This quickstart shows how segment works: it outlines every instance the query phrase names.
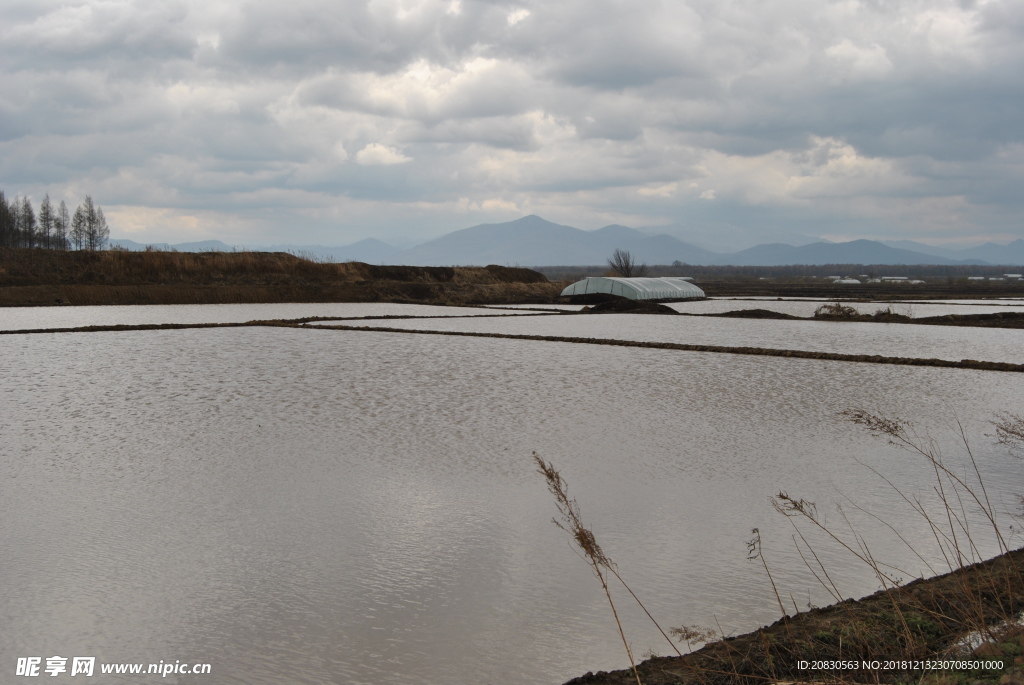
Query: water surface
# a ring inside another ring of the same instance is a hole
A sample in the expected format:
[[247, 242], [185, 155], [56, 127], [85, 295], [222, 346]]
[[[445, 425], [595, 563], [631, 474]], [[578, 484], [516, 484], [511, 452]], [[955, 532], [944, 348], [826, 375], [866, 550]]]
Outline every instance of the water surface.
[[386, 326], [390, 328], [592, 338], [725, 346], [743, 346], [863, 355], [873, 355], [943, 359], [957, 361], [964, 359], [1017, 363], [1024, 363], [1024, 332], [1018, 329], [1005, 329], [854, 322], [804, 321], [616, 314], [523, 317], [508, 319], [421, 319], [380, 322], [346, 322], [358, 326]]
[[[858, 460], [884, 470], [894, 483], [927, 497], [928, 471], [836, 415], [852, 405], [914, 418], [952, 460], [960, 454], [948, 426], [954, 411], [964, 422], [999, 506], [1014, 507], [1023, 469], [984, 437], [992, 415], [1021, 404], [1018, 374], [691, 353], [525, 341], [320, 330], [246, 328], [0, 336], [0, 568], [6, 592], [0, 593], [0, 662], [10, 666], [17, 655], [95, 655], [102, 661], [152, 662], [179, 659], [213, 664], [213, 678], [164, 678], [167, 683], [558, 683], [588, 671], [627, 666], [602, 592], [551, 520], [555, 508], [530, 459], [534, 449], [560, 468], [603, 547], [654, 612], [668, 625], [700, 624], [742, 633], [778, 617], [761, 565], [746, 560], [746, 541], [757, 526], [776, 581], [802, 607], [829, 601], [793, 551], [790, 524], [772, 511], [767, 498], [781, 489], [818, 502], [824, 513], [844, 494], [921, 540], [926, 530]], [[821, 540], [814, 540], [842, 590], [855, 597], [877, 589], [871, 574]], [[854, 517], [876, 552], [918, 574], [928, 571], [866, 517]], [[624, 625], [636, 651], [669, 651], [643, 617], [620, 599]]]
[[517, 314], [514, 310], [496, 312], [489, 308], [398, 304], [390, 303], [274, 303], [270, 304], [177, 305], [85, 306], [0, 308], [0, 330], [13, 330], [80, 327], [94, 325], [121, 325], [231, 323], [273, 319], [293, 319], [322, 316], [343, 317], [386, 316], [451, 316]]

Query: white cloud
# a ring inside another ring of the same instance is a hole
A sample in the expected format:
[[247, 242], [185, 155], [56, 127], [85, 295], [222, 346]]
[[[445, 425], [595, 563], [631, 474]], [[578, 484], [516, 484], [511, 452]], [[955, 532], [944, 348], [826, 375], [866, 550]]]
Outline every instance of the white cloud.
[[524, 8], [517, 8], [509, 13], [507, 16], [507, 23], [511, 26], [516, 25], [530, 16], [531, 12]]
[[355, 156], [355, 161], [359, 164], [369, 166], [387, 166], [406, 163], [413, 160], [394, 148], [385, 146], [378, 143], [371, 143], [359, 151]]
[[892, 70], [893, 66], [888, 58], [885, 48], [877, 44], [873, 44], [869, 46], [857, 46], [847, 38], [825, 50], [826, 55], [834, 61], [841, 71], [842, 76], [857, 79], [875, 79], [882, 78]]
[[641, 195], [647, 197], [657, 197], [666, 198], [674, 196], [678, 189], [678, 184], [674, 182], [652, 187], [645, 187], [639, 188], [637, 192]]
[[803, 149], [779, 150], [756, 156], [725, 155], [711, 150], [701, 166], [709, 182], [714, 182], [716, 189], [700, 193], [702, 199], [714, 199], [722, 194], [755, 204], [791, 206], [804, 206], [822, 200], [870, 195], [893, 196], [912, 189], [916, 182], [889, 160], [862, 155], [852, 145], [836, 139], [812, 136]]

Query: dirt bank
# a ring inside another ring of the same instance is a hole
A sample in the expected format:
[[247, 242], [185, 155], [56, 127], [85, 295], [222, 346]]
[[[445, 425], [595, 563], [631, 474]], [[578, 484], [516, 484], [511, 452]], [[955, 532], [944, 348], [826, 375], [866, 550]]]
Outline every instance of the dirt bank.
[[[890, 669], [839, 668], [815, 670], [799, 669], [799, 662], [832, 661], [863, 663], [878, 660], [972, 659], [1001, 660], [1004, 668], [967, 670], [968, 682], [983, 678], [995, 683], [1005, 671], [1021, 670], [1022, 634], [1020, 629], [995, 629], [990, 637], [996, 640], [971, 652], [958, 653], [954, 649], [961, 639], [980, 625], [997, 625], [1004, 617], [1018, 615], [1024, 608], [1024, 549], [938, 577], [912, 582], [900, 588], [787, 617], [751, 633], [710, 643], [696, 652], [680, 657], [657, 657], [644, 662], [638, 669], [643, 685], [730, 685], [739, 683], [806, 682], [920, 682], [926, 671], [897, 665]], [[631, 670], [587, 674], [569, 681], [566, 685], [625, 685], [637, 682]], [[1004, 676], [1005, 682], [1010, 683], [1021, 676]], [[957, 679], [944, 681], [952, 685]]]
[[[473, 332], [409, 329], [380, 326], [354, 326], [342, 325], [322, 325], [306, 328], [321, 331], [341, 330], [363, 332], [379, 332], [424, 335], [491, 338], [639, 348], [765, 356], [849, 362], [966, 369], [1020, 373], [1024, 373], [1024, 364], [984, 361], [965, 359], [959, 361], [929, 358], [888, 357], [877, 355], [861, 355], [767, 348], [705, 345], [592, 338]], [[314, 319], [277, 320], [222, 324], [169, 324], [92, 326], [56, 329], [0, 330], [0, 335], [11, 335], [74, 332], [90, 332], [225, 327], [256, 326], [301, 327], [303, 323]], [[425, 318], [421, 317], [394, 317], [399, 318]], [[446, 317], [425, 317], [430, 318], [450, 318]]]
[[649, 301], [639, 301], [613, 296], [613, 298], [585, 308], [579, 312], [563, 312], [567, 315], [584, 314], [607, 314], [618, 313], [676, 315], [729, 318], [784, 320], [861, 322], [866, 323], [883, 323], [1002, 328], [1024, 328], [1024, 312], [1003, 312], [965, 315], [955, 314], [939, 316], [914, 318], [894, 312], [890, 309], [880, 310], [873, 314], [857, 314], [853, 308], [838, 305], [835, 310], [846, 312], [841, 315], [816, 315], [812, 317], [802, 317], [760, 308], [705, 314], [681, 313], [665, 305]]
[[120, 304], [210, 304], [298, 302], [402, 302], [439, 304], [548, 303], [560, 293], [560, 285], [549, 282], [543, 275], [530, 270], [493, 265], [485, 267], [435, 267], [379, 266], [356, 262], [340, 263], [319, 263], [284, 253], [237, 252], [180, 253], [174, 252], [64, 252], [36, 249], [0, 249], [0, 306], [93, 305]]
[[698, 277], [698, 285], [712, 297], [805, 297], [825, 299], [898, 300], [911, 299], [966, 299], [1024, 297], [1024, 281], [955, 282], [951, 283], [931, 282], [920, 284], [895, 284], [891, 282], [839, 285], [828, 282], [800, 282], [741, 280], [718, 280], [702, 279]]
[[805, 320], [851, 322], [954, 326], [1004, 328], [1024, 328], [1024, 312], [1003, 312], [965, 315], [955, 314], [927, 317], [911, 317], [886, 310], [881, 310], [873, 314], [830, 315], [809, 317], [801, 317], [763, 309], [752, 309], [710, 314], [690, 314], [694, 316], [792, 320]]
[[759, 309], [740, 310], [721, 313], [705, 314], [703, 316], [734, 318], [769, 319], [786, 320], [800, 320], [804, 318], [771, 310]]
[[965, 359], [959, 361], [931, 358], [892, 357], [877, 355], [863, 355], [769, 348], [723, 346], [659, 342], [647, 342], [613, 339], [472, 332], [406, 329], [383, 327], [356, 327], [341, 325], [335, 326], [316, 326], [316, 330], [347, 330], [432, 335], [509, 339], [640, 348], [794, 358], [849, 362], [982, 370], [1024, 373], [1024, 364], [985, 361]]
[[676, 315], [680, 313], [664, 304], [645, 300], [633, 300], [621, 297], [610, 296], [614, 298], [584, 308], [578, 313], [587, 314], [619, 313]]

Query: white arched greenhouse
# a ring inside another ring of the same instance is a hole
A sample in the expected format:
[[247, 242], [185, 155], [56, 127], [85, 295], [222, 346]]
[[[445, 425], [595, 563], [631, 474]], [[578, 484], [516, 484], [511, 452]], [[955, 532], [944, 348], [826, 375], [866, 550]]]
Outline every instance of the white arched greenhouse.
[[704, 291], [686, 279], [675, 277], [642, 278], [604, 277], [588, 277], [565, 288], [561, 293], [561, 297], [578, 297], [586, 295], [601, 294], [615, 295], [635, 300], [677, 300], [706, 298]]

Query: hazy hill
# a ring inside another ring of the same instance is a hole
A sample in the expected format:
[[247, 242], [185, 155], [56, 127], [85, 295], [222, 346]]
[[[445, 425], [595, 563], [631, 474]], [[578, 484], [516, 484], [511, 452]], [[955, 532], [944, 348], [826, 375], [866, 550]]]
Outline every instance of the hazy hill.
[[829, 242], [817, 237], [807, 235], [796, 231], [780, 230], [768, 227], [746, 228], [723, 222], [690, 222], [656, 226], [638, 227], [642, 231], [650, 235], [668, 235], [681, 241], [714, 252], [728, 254], [763, 244], [783, 244], [799, 246], [817, 242]]
[[[357, 261], [375, 264], [401, 264], [417, 266], [469, 265], [586, 266], [603, 265], [616, 248], [628, 250], [638, 262], [667, 265], [675, 261], [693, 265], [727, 265], [750, 266], [848, 264], [907, 265], [927, 264], [946, 265], [996, 264], [1024, 266], [1024, 240], [1017, 240], [1005, 246], [991, 243], [965, 249], [940, 248], [912, 241], [889, 241], [857, 240], [841, 243], [821, 241], [797, 245], [781, 242], [762, 244], [735, 252], [715, 252], [683, 241], [672, 235], [650, 233], [620, 225], [611, 225], [590, 231], [553, 223], [534, 214], [510, 222], [485, 224], [454, 231], [405, 251], [372, 238], [338, 247], [315, 245], [230, 246], [220, 241], [207, 241], [156, 246], [186, 252], [246, 250], [287, 252], [333, 262]], [[111, 244], [131, 250], [143, 250], [145, 245], [128, 240], [112, 240]]]
[[780, 244], [762, 245], [729, 255], [723, 255], [718, 263], [735, 265], [766, 266], [785, 264], [873, 264], [881, 265], [914, 264], [944, 264], [984, 263], [977, 260], [957, 260], [889, 246], [877, 241], [861, 239], [842, 243], [815, 243], [798, 247]]
[[401, 263], [417, 265], [473, 264], [586, 265], [603, 264], [615, 248], [627, 249], [640, 261], [667, 263], [678, 260], [686, 262], [705, 261], [714, 257], [714, 253], [682, 242], [669, 236], [650, 236], [634, 229], [618, 225], [610, 225], [594, 231], [587, 231], [547, 221], [534, 214], [511, 222], [480, 225], [450, 233], [401, 253], [396, 258]]
[[765, 244], [732, 253], [716, 253], [681, 241], [669, 235], [652, 236], [635, 229], [619, 225], [610, 225], [592, 232], [553, 223], [532, 215], [511, 222], [480, 225], [450, 233], [399, 254], [394, 258], [401, 263], [416, 265], [471, 264], [480, 265], [491, 263], [539, 266], [574, 266], [603, 264], [615, 248], [627, 249], [637, 261], [653, 264], [670, 264], [675, 261], [696, 265], [727, 265], [764, 266], [788, 264], [948, 264], [985, 263], [977, 259], [953, 259], [889, 246], [877, 241], [859, 240], [842, 243], [819, 242], [798, 246], [780, 243]]
[[890, 247], [909, 250], [925, 254], [944, 257], [949, 259], [966, 258], [959, 255], [960, 251], [956, 248], [950, 248], [938, 246], [934, 246], [919, 242], [910, 240], [883, 240], [878, 241]]
[[952, 248], [930, 245], [914, 241], [905, 240], [881, 242], [892, 247], [907, 249], [931, 255], [935, 255], [957, 260], [979, 260], [992, 264], [1006, 264], [1019, 265], [1024, 264], [1024, 239], [1019, 239], [1006, 245], [1001, 245], [991, 242], [968, 248]]
[[1018, 239], [1004, 246], [989, 242], [980, 246], [959, 251], [960, 255], [965, 255], [971, 258], [982, 260], [994, 264], [1001, 264], [1024, 265], [1024, 239]]
[[402, 252], [396, 258], [401, 264], [419, 265], [547, 263], [548, 259], [572, 259], [579, 249], [578, 229], [549, 222], [535, 215], [531, 215], [511, 222], [496, 224], [484, 224], [452, 232]]

